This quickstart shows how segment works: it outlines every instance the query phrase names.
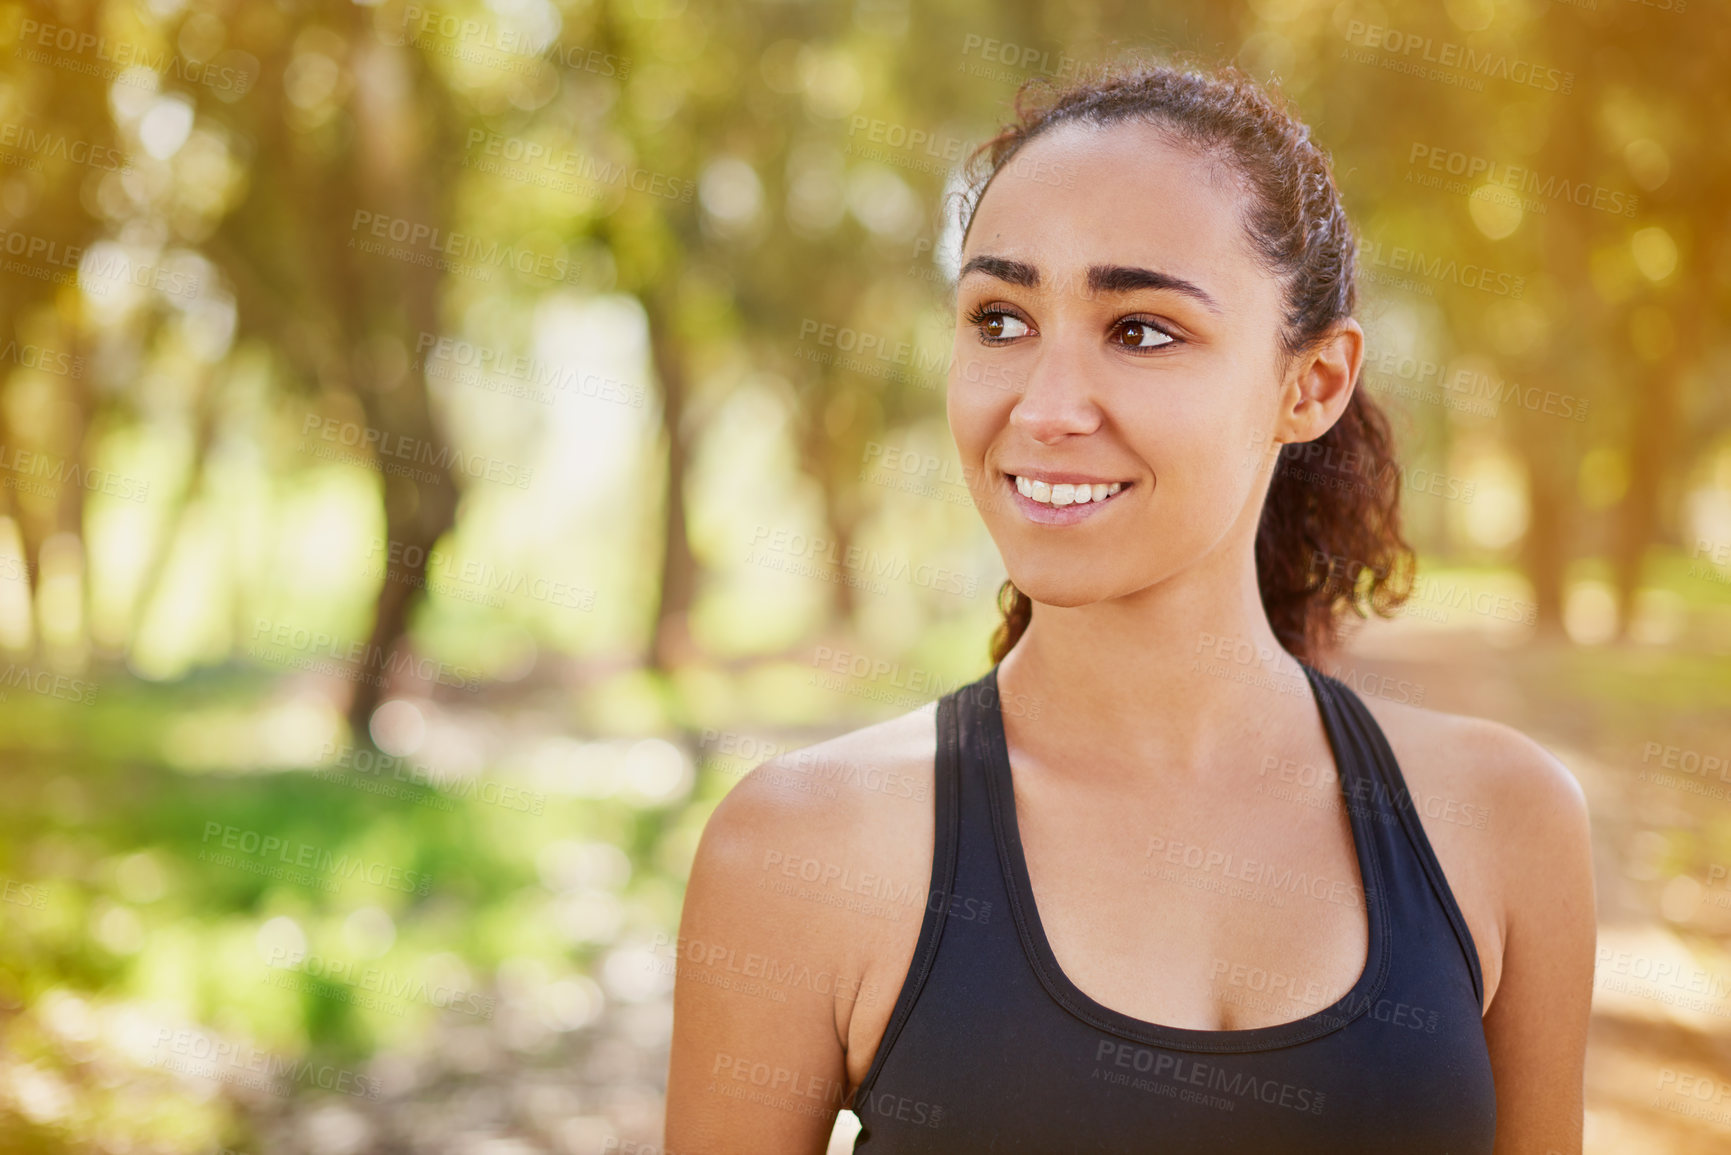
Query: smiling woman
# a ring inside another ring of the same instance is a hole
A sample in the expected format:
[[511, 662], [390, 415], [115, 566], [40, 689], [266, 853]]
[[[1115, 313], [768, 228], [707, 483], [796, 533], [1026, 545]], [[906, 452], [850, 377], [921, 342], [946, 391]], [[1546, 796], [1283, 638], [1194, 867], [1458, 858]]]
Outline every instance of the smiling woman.
[[[839, 1108], [859, 1114], [859, 1148], [881, 1152], [1056, 1151], [1579, 1152], [1594, 925], [1586, 807], [1570, 772], [1523, 734], [1494, 723], [1373, 700], [1320, 669], [1345, 611], [1397, 605], [1411, 556], [1398, 531], [1398, 473], [1384, 419], [1357, 389], [1364, 335], [1352, 315], [1354, 243], [1327, 160], [1301, 123], [1243, 75], [1147, 67], [1019, 104], [1016, 122], [981, 149], [965, 213], [947, 413], [965, 477], [1010, 575], [990, 672], [928, 707], [764, 764], [727, 795], [704, 832], [687, 893], [680, 954], [668, 1102], [668, 1150], [820, 1152]], [[824, 764], [868, 768], [826, 796], [801, 787]], [[1497, 815], [1497, 834], [1445, 819], [1451, 813]], [[892, 795], [868, 784], [893, 779], [912, 787]]]
[[[1018, 120], [974, 153], [975, 182], [964, 202], [964, 245], [972, 233], [985, 191], [1000, 179], [1039, 193], [1038, 182], [1019, 180], [1030, 144], [1060, 128], [1101, 130], [1111, 125], [1139, 124], [1144, 148], [1184, 153], [1183, 170], [1167, 172], [1166, 182], [1210, 187], [1229, 181], [1237, 196], [1204, 200], [1215, 211], [1211, 236], [1241, 265], [1247, 256], [1278, 295], [1279, 316], [1269, 348], [1283, 373], [1299, 355], [1362, 339], [1351, 314], [1357, 298], [1353, 273], [1356, 245], [1324, 154], [1310, 141], [1308, 129], [1282, 112], [1256, 86], [1228, 71], [1207, 84], [1197, 75], [1165, 71], [1136, 83], [1106, 83], [1072, 89], [1046, 104], [1020, 106]], [[1272, 416], [1224, 445], [1243, 474], [1256, 478], [1268, 457], [1276, 464], [1259, 515], [1255, 555], [1259, 592], [1277, 639], [1301, 658], [1332, 645], [1341, 616], [1350, 609], [1388, 614], [1401, 604], [1410, 588], [1412, 556], [1399, 531], [1400, 476], [1384, 415], [1364, 392], [1350, 388], [1343, 408], [1323, 431], [1309, 438], [1277, 437]], [[1260, 316], [1231, 318], [1204, 285], [1233, 266], [1215, 261], [1191, 279], [1170, 270], [1104, 263], [1048, 275], [1026, 262], [983, 251], [967, 258], [960, 275], [962, 313], [988, 347], [1023, 336], [1027, 321], [1013, 309], [993, 311], [991, 282], [1072, 297], [1108, 310], [1132, 297], [1181, 302], [1210, 332], [1187, 330], [1176, 312], [1113, 315], [1110, 341], [1128, 353], [1172, 358], [1188, 345], [1179, 375], [1218, 371], [1218, 346], [1241, 354], [1245, 342], [1223, 340], [1232, 324], [1259, 323]], [[1027, 595], [1008, 581], [1003, 592], [1005, 623], [992, 645], [994, 661], [1003, 658], [1025, 627], [1032, 607]], [[1173, 210], [1190, 207], [1184, 198], [1161, 197], [1162, 219], [1157, 225], [1138, 212], [1139, 232], [1183, 234], [1198, 222]], [[1060, 155], [1048, 162], [1076, 172], [1081, 162], [1066, 149], [1048, 149]], [[1203, 258], [1193, 243], [1163, 250]], [[951, 391], [951, 414], [969, 399]], [[970, 364], [966, 381], [982, 380], [982, 368]], [[1025, 203], [1065, 200], [1063, 196], [1036, 196]]]

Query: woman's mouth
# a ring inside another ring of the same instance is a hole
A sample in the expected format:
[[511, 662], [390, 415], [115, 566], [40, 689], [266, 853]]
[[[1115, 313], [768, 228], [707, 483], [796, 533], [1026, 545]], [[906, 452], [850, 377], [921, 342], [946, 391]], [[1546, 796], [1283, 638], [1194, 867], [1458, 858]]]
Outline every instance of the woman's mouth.
[[1130, 481], [1089, 478], [1076, 475], [1044, 475], [1004, 473], [1018, 495], [1015, 505], [1028, 519], [1044, 524], [1070, 524], [1090, 516], [1101, 507], [1110, 503], [1134, 485]]

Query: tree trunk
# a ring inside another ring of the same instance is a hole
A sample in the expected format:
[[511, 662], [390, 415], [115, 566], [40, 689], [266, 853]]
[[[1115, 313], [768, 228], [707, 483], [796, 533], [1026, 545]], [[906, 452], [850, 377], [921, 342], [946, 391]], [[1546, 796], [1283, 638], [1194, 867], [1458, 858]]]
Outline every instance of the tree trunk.
[[1618, 508], [1612, 558], [1619, 638], [1627, 640], [1636, 598], [1642, 582], [1646, 552], [1659, 537], [1660, 505], [1668, 468], [1677, 458], [1677, 424], [1683, 362], [1675, 348], [1653, 366], [1639, 404], [1635, 404], [1628, 448], [1629, 487]]
[[839, 514], [836, 499], [831, 486], [825, 485], [824, 498], [828, 536], [834, 543], [833, 556], [837, 558], [838, 579], [833, 583], [834, 591], [832, 610], [837, 621], [845, 625], [853, 622], [857, 612], [858, 600], [853, 583], [854, 571], [848, 569], [845, 563], [855, 535], [855, 527], [851, 520]]
[[[830, 429], [829, 411], [838, 390], [847, 387], [837, 374], [820, 371], [819, 384], [803, 423], [801, 451], [803, 469], [819, 484], [825, 521], [825, 538], [835, 544], [830, 555], [837, 559], [837, 580], [832, 583], [831, 611], [835, 622], [852, 623], [859, 601], [845, 562], [857, 532], [859, 517], [860, 466], [856, 465], [862, 455], [854, 453], [844, 456], [838, 452], [844, 444], [852, 449], [854, 438], [844, 440]], [[859, 408], [851, 405], [851, 414], [857, 416]]]
[[[1557, 459], [1561, 454], [1557, 446], [1541, 437], [1529, 438], [1523, 448], [1529, 480], [1529, 523], [1521, 550], [1521, 566], [1533, 589], [1537, 633], [1542, 637], [1556, 640], [1564, 636], [1563, 617], [1566, 572], [1574, 509], [1567, 471]], [[1528, 417], [1527, 422], [1546, 419]]]
[[428, 493], [439, 486], [420, 486], [401, 478], [386, 478], [384, 499], [387, 543], [383, 578], [375, 607], [374, 619], [347, 712], [349, 724], [356, 743], [370, 741], [369, 723], [372, 715], [391, 687], [384, 675], [397, 648], [404, 644], [412, 612], [423, 599], [429, 555], [440, 538], [454, 523], [455, 495]]
[[670, 670], [695, 656], [689, 617], [696, 593], [698, 566], [689, 542], [685, 488], [692, 448], [685, 418], [690, 388], [673, 328], [674, 309], [661, 293], [644, 293], [654, 368], [661, 387], [661, 424], [666, 447], [663, 543], [658, 600], [649, 665], [660, 672]]
[[[384, 575], [364, 658], [346, 712], [355, 742], [370, 742], [369, 719], [390, 688], [382, 675], [407, 632], [414, 608], [423, 600], [429, 556], [434, 545], [454, 525], [458, 499], [455, 474], [439, 463], [448, 459], [448, 443], [435, 424], [424, 378], [413, 371], [400, 381], [381, 381], [368, 341], [375, 334], [395, 335], [405, 350], [415, 347], [416, 334], [439, 332], [439, 278], [436, 270], [406, 262], [387, 267], [338, 242], [336, 230], [329, 230], [337, 286], [348, 373], [370, 426], [386, 437], [426, 450], [413, 455], [416, 470], [436, 474], [428, 483], [381, 472], [386, 528]], [[443, 220], [425, 192], [435, 183], [427, 165], [415, 97], [421, 90], [417, 64], [403, 48], [380, 43], [371, 31], [369, 10], [356, 8], [352, 17], [355, 23], [356, 204], [415, 221]]]
[[161, 533], [151, 542], [149, 558], [133, 604], [130, 634], [135, 638], [140, 634], [147, 613], [156, 600], [169, 570], [174, 546], [190, 508], [198, 499], [203, 490], [206, 467], [215, 436], [215, 401], [212, 396], [213, 372], [207, 369], [200, 372], [197, 393], [193, 449], [189, 474], [183, 487], [171, 498], [165, 493], [162, 498], [173, 502], [172, 508], [162, 520]]

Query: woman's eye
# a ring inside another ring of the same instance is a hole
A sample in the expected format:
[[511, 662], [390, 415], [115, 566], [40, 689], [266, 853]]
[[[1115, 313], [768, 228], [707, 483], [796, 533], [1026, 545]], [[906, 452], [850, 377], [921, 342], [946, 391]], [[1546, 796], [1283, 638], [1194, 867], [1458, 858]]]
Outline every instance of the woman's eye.
[[1025, 335], [1029, 330], [1028, 325], [1020, 319], [1009, 314], [996, 312], [985, 313], [978, 323], [981, 336], [991, 340], [1005, 340]]
[[1155, 348], [1172, 343], [1176, 339], [1147, 321], [1128, 320], [1120, 323], [1116, 331], [1119, 336], [1119, 343], [1126, 347], [1137, 348]]

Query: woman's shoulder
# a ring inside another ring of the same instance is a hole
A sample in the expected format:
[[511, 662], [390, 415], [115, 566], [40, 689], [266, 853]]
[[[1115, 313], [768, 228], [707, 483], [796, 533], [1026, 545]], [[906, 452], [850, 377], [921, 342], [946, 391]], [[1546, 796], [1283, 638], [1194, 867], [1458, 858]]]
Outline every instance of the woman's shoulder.
[[1586, 814], [1586, 799], [1580, 784], [1568, 767], [1542, 744], [1511, 725], [1486, 718], [1447, 712], [1366, 695], [1362, 699], [1386, 736], [1417, 803], [1421, 791], [1434, 795], [1443, 803], [1473, 804], [1489, 815], [1519, 816], [1523, 824], [1569, 825]]
[[1478, 948], [1488, 1005], [1501, 981], [1503, 948], [1513, 926], [1542, 922], [1564, 907], [1591, 918], [1591, 850], [1587, 803], [1582, 787], [1568, 767], [1542, 744], [1512, 726], [1490, 719], [1441, 711], [1365, 695], [1364, 700], [1392, 749], [1416, 812]]
[[709, 818], [692, 864], [682, 925], [684, 934], [748, 954], [796, 961], [812, 973], [836, 976], [832, 1010], [835, 1034], [846, 1051], [850, 1081], [864, 1074], [857, 1056], [870, 1056], [885, 1025], [897, 983], [912, 957], [930, 882], [934, 837], [935, 702], [917, 710], [780, 755], [754, 768], [726, 794]]
[[756, 842], [769, 838], [819, 840], [834, 847], [870, 838], [884, 825], [905, 826], [919, 812], [930, 812], [936, 747], [935, 701], [896, 717], [782, 753], [754, 767], [722, 798], [708, 824], [720, 836]]
[[[845, 915], [860, 911], [859, 895], [925, 887], [929, 877], [933, 838], [933, 792], [936, 733], [934, 704], [779, 755], [753, 768], [717, 803], [700, 840], [691, 876], [694, 891], [715, 896], [774, 893], [807, 899], [792, 906], [826, 923], [858, 923]], [[753, 917], [777, 917], [759, 906]]]

